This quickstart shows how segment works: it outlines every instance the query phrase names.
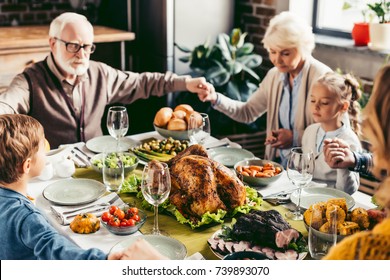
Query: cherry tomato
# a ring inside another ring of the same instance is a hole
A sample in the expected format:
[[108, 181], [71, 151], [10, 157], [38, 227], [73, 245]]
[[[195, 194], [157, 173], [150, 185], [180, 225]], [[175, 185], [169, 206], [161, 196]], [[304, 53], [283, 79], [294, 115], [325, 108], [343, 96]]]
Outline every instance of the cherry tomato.
[[131, 207], [126, 211], [130, 214], [134, 214], [132, 215], [138, 214], [138, 208], [136, 207]]
[[133, 215], [132, 219], [133, 219], [137, 222], [141, 221], [140, 220], [140, 216], [136, 214], [134, 215]]
[[110, 205], [109, 212], [112, 216], [116, 210], [119, 209], [117, 206], [113, 205], [111, 207]]
[[122, 219], [120, 222], [120, 226], [123, 227], [127, 227], [128, 226], [127, 222], [128, 224], [128, 220], [126, 219]]
[[104, 212], [102, 215], [102, 217], [101, 217], [104, 222], [108, 222], [111, 218], [112, 215], [108, 212]]
[[116, 209], [113, 215], [115, 216], [120, 220], [124, 219], [125, 215], [124, 211], [118, 208], [119, 209]]
[[128, 219], [127, 222], [127, 226], [134, 226], [136, 223], [137, 222], [133, 219]]
[[119, 227], [120, 225], [120, 221], [116, 216], [112, 216], [110, 220], [108, 222], [109, 225], [115, 227]]

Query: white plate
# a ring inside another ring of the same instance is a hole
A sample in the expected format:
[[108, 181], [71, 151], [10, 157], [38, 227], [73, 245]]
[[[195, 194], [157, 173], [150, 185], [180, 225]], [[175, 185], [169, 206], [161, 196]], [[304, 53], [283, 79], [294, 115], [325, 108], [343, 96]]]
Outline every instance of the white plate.
[[247, 150], [239, 148], [225, 147], [220, 147], [218, 148], [208, 149], [209, 156], [214, 160], [228, 167], [232, 167], [238, 162], [246, 159], [250, 159], [255, 157], [254, 154]]
[[92, 202], [96, 200], [100, 197], [105, 194], [106, 190], [105, 185], [95, 180], [89, 179], [63, 179], [55, 182], [47, 186], [43, 191], [43, 196], [48, 200], [53, 203], [61, 205], [77, 205], [84, 204]]
[[[116, 147], [117, 141], [116, 139], [108, 135], [104, 136], [102, 136], [96, 137], [87, 141], [86, 143], [86, 147], [91, 151], [97, 153], [101, 153], [107, 151], [116, 151]], [[125, 137], [124, 137], [120, 139], [119, 151], [123, 152], [128, 150], [132, 147], [139, 145], [139, 143], [129, 138]]]
[[[216, 251], [208, 244], [210, 249], [218, 258], [222, 259], [226, 256]], [[220, 229], [215, 232], [214, 233], [211, 237], [213, 239], [219, 239], [219, 235], [222, 233], [222, 229]], [[298, 260], [302, 260], [306, 257], [307, 253], [308, 252], [303, 252], [298, 254]], [[239, 242], [235, 242], [233, 243], [237, 243]]]
[[173, 238], [168, 237], [161, 235], [144, 235], [140, 236], [131, 236], [113, 246], [110, 251], [110, 253], [115, 252], [121, 251], [128, 247], [138, 239], [143, 239], [152, 245], [159, 252], [167, 257], [172, 260], [183, 260], [187, 254], [187, 250], [184, 244], [177, 240]]
[[[342, 191], [336, 189], [324, 187], [308, 187], [302, 189], [300, 205], [302, 209], [309, 209], [310, 205], [314, 204], [318, 202], [325, 202], [329, 199], [336, 198], [345, 198], [347, 205], [348, 209], [351, 209], [355, 204], [354, 199], [348, 194]], [[298, 189], [296, 191], [292, 193], [290, 198], [293, 203], [298, 204]]]

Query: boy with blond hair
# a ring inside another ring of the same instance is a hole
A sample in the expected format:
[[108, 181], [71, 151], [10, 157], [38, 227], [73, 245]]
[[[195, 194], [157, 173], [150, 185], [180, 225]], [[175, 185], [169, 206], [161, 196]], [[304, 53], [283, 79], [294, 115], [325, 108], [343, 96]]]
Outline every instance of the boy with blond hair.
[[163, 259], [164, 257], [157, 252], [145, 241], [141, 239], [123, 251], [107, 255], [102, 251], [94, 248], [87, 250], [82, 249], [60, 234], [52, 227], [40, 212], [27, 197], [27, 184], [30, 179], [39, 175], [45, 165], [45, 140], [43, 127], [39, 122], [30, 116], [14, 114], [16, 115], [0, 115], [0, 220], [0, 230], [2, 238], [0, 240], [0, 259], [24, 259], [28, 260], [37, 259], [128, 259]]

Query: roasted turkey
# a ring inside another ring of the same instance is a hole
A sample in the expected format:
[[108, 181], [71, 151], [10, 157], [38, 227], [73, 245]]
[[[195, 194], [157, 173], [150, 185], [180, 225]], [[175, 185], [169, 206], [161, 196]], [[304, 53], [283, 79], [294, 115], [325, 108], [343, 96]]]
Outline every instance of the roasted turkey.
[[198, 220], [205, 212], [215, 213], [220, 209], [230, 211], [236, 207], [245, 204], [246, 196], [246, 189], [244, 185], [238, 178], [235, 173], [223, 165], [209, 158], [205, 149], [200, 145], [192, 145], [184, 151], [180, 153], [169, 161], [172, 188], [169, 198], [171, 204], [175, 205], [180, 212], [186, 217], [192, 220]]

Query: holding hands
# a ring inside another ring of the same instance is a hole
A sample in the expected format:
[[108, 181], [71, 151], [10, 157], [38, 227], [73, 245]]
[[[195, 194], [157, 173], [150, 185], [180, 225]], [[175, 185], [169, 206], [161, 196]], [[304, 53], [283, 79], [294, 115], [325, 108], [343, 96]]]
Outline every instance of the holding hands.
[[293, 131], [291, 130], [285, 129], [284, 128], [280, 129], [271, 131], [271, 134], [268, 134], [266, 139], [265, 141], [265, 145], [270, 145], [274, 148], [285, 149], [292, 147], [293, 143]]
[[356, 163], [355, 161], [355, 157], [351, 150], [349, 145], [343, 140], [336, 138], [332, 139], [324, 139], [324, 155], [326, 163], [332, 168], [345, 168], [354, 167]]
[[196, 93], [201, 101], [210, 101], [212, 100], [207, 98], [214, 94], [216, 100], [216, 95], [215, 90], [212, 84], [208, 83], [204, 77], [199, 77], [201, 78], [190, 78], [186, 79], [186, 86], [187, 90], [193, 93]]

